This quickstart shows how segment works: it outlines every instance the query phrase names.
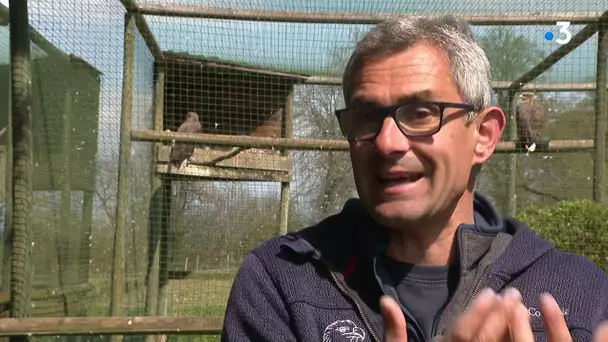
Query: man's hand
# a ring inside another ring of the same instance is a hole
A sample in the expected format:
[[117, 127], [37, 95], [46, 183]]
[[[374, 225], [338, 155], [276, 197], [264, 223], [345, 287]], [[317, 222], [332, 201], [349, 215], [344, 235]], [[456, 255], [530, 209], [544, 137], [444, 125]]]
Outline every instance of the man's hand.
[[553, 297], [547, 294], [542, 294], [540, 300], [540, 304], [541, 318], [545, 327], [547, 339], [549, 341], [555, 341], [566, 342], [572, 341], [572, 338], [566, 324], [565, 319], [557, 303]]
[[[540, 301], [540, 305], [541, 317], [546, 330], [547, 340], [553, 342], [568, 342], [572, 341], [572, 338], [567, 327], [564, 316], [554, 298], [548, 294], [542, 294]], [[604, 321], [595, 331], [593, 337], [593, 342], [608, 342], [608, 321]]]
[[593, 338], [593, 342], [604, 342], [608, 341], [608, 322], [604, 322], [597, 328], [594, 334]]
[[385, 331], [385, 342], [407, 342], [407, 335], [406, 322], [402, 310], [392, 298], [388, 296], [383, 296], [380, 300], [381, 313], [384, 319]]
[[[530, 317], [525, 307], [521, 302], [521, 296], [517, 290], [507, 289], [500, 296], [487, 288], [478, 295], [467, 312], [457, 319], [453, 328], [447, 335], [442, 338], [443, 342], [458, 341], [496, 341], [535, 342], [530, 324]], [[541, 313], [547, 336], [547, 340], [551, 342], [568, 342], [572, 340], [563, 315], [555, 300], [550, 295], [542, 295], [541, 300]], [[398, 304], [391, 297], [383, 296], [380, 303], [385, 323], [385, 342], [407, 342], [407, 336], [406, 321]], [[608, 321], [596, 330], [593, 342], [608, 342]]]
[[[521, 301], [521, 297], [517, 291], [507, 290], [501, 297], [490, 290], [483, 290], [473, 302], [470, 310], [458, 319], [452, 331], [442, 341], [501, 341], [509, 336], [509, 323], [515, 307]], [[402, 342], [407, 341], [406, 323], [400, 308], [391, 297], [386, 296], [381, 299], [381, 308], [385, 323], [385, 342]], [[524, 307], [523, 309], [525, 313], [524, 320], [517, 320], [518, 324], [528, 324], [528, 330], [531, 337], [528, 314]], [[524, 333], [527, 331], [522, 329]]]

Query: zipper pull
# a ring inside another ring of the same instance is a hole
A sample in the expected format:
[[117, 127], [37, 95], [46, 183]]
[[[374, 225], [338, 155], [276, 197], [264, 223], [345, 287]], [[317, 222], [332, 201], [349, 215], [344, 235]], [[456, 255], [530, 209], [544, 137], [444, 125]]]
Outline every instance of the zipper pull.
[[433, 337], [432, 336], [431, 342], [442, 342], [444, 340], [444, 336], [442, 335], [437, 335]]

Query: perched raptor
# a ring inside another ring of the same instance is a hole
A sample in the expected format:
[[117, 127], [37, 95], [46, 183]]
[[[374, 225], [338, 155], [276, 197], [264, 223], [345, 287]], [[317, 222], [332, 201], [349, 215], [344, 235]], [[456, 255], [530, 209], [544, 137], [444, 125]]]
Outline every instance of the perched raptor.
[[524, 92], [519, 95], [521, 101], [517, 105], [516, 109], [517, 117], [517, 127], [520, 143], [522, 144], [521, 148], [525, 147], [530, 152], [534, 151], [536, 147], [543, 143], [541, 140], [541, 132], [545, 127], [547, 123], [547, 107], [542, 103], [538, 102], [536, 94], [531, 92]]
[[[194, 146], [190, 144], [182, 143], [174, 143], [170, 155], [170, 163], [178, 169], [183, 163], [188, 161], [192, 156], [194, 152]], [[180, 125], [177, 132], [184, 133], [199, 133], [203, 130], [197, 113], [195, 112], [188, 112], [185, 122]]]

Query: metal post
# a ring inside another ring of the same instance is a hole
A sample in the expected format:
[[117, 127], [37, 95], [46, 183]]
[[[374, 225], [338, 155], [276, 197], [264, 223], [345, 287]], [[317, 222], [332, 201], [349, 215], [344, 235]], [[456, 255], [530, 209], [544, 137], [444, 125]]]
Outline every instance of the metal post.
[[164, 65], [159, 65], [157, 69], [157, 77], [155, 85], [155, 93], [154, 116], [154, 129], [158, 131], [163, 131], [164, 100], [165, 76], [165, 69]]
[[[3, 238], [3, 245], [1, 285], [1, 290], [4, 292], [8, 292], [10, 288], [11, 262], [12, 226], [12, 204], [13, 174], [12, 170], [13, 160], [12, 143], [13, 145], [12, 132], [12, 116], [11, 101], [8, 101], [8, 117], [6, 129], [6, 144], [5, 167], [5, 214], [4, 212], [5, 220]], [[9, 100], [11, 97], [11, 88], [9, 85]]]
[[122, 313], [122, 305], [124, 293], [125, 251], [125, 233], [127, 222], [127, 210], [129, 209], [130, 171], [131, 141], [130, 136], [132, 113], [132, 98], [134, 78], [134, 47], [135, 23], [132, 15], [126, 13], [125, 18], [124, 53], [123, 78], [123, 89], [120, 144], [118, 178], [118, 188], [116, 210], [116, 223], [114, 244], [111, 311], [111, 316], [120, 316]]
[[159, 289], [157, 314], [163, 316], [167, 316], [169, 311], [168, 299], [169, 295], [169, 280], [170, 247], [170, 239], [172, 203], [172, 180], [167, 177], [163, 177], [161, 183], [161, 198], [162, 203], [161, 216], [162, 220], [161, 225], [159, 267]]
[[599, 26], [598, 35], [597, 60], [596, 85], [597, 83], [595, 101], [596, 112], [595, 123], [595, 150], [594, 173], [593, 199], [598, 202], [603, 202], [605, 198], [605, 183], [606, 177], [605, 173], [606, 153], [606, 120], [608, 113], [608, 93], [606, 90], [607, 85], [608, 63], [608, 20]]
[[[154, 217], [153, 215], [159, 215], [164, 212], [157, 205], [158, 202], [162, 202], [162, 189], [160, 189], [160, 181], [158, 177], [155, 173], [155, 167], [160, 143], [155, 143], [153, 148], [151, 182], [151, 192], [153, 196], [150, 210], [152, 210], [149, 221], [150, 228], [148, 234], [149, 247], [148, 254], [148, 270], [146, 300], [146, 316], [156, 316], [158, 311], [159, 274], [160, 268], [160, 259], [162, 220], [158, 220], [158, 216]], [[159, 65], [155, 86], [154, 119], [154, 130], [158, 131], [162, 131], [163, 127], [163, 116], [165, 73], [163, 68]], [[159, 192], [161, 196], [158, 196]]]
[[85, 190], [83, 194], [82, 217], [81, 226], [81, 232], [82, 232], [80, 244], [81, 248], [81, 252], [80, 261], [81, 259], [79, 278], [79, 284], [87, 284], [89, 281], [91, 250], [92, 223], [93, 209], [93, 191]]
[[[31, 69], [28, 12], [27, 0], [9, 0], [10, 15], [11, 82], [13, 170], [12, 205], [11, 267], [10, 296], [11, 303], [10, 316], [14, 318], [27, 317], [30, 300], [32, 280], [31, 251], [31, 219], [33, 180], [33, 147], [31, 97]], [[15, 340], [25, 340], [25, 338], [18, 338]]]
[[[72, 212], [71, 194], [70, 173], [70, 141], [71, 131], [70, 124], [73, 98], [72, 89], [72, 82], [70, 82], [64, 100], [64, 106], [62, 148], [62, 171], [60, 174], [61, 198], [60, 211], [60, 222], [59, 233], [57, 241], [58, 277], [60, 289], [62, 289], [66, 286], [71, 285], [70, 280], [72, 272], [69, 271], [68, 260], [71, 255], [69, 243], [72, 238], [71, 220]], [[68, 304], [68, 297], [65, 293], [62, 298], [63, 304], [64, 315], [69, 316], [73, 315]]]
[[[172, 180], [168, 177], [162, 177], [160, 184], [160, 203], [161, 207], [160, 212], [160, 227], [157, 238], [158, 251], [155, 250], [154, 263], [158, 265], [158, 275], [156, 287], [158, 295], [156, 299], [156, 315], [168, 316], [169, 312], [169, 294], [170, 290], [169, 281], [169, 270], [172, 251], [170, 247], [171, 216], [172, 210]], [[156, 89], [155, 118], [154, 126], [156, 130], [162, 131], [163, 127], [164, 99], [165, 75], [164, 64], [159, 66], [157, 78]], [[166, 337], [157, 336], [157, 340], [165, 340]], [[157, 153], [153, 160], [156, 161]], [[155, 260], [158, 256], [158, 262]]]
[[[288, 233], [290, 199], [291, 191], [290, 182], [281, 182], [280, 229], [279, 234], [284, 235]], [[283, 113], [283, 119], [282, 117], [284, 138], [292, 138], [293, 134], [293, 104], [294, 86], [290, 85], [290, 90], [287, 96]], [[290, 159], [291, 155], [290, 150], [283, 150], [282, 154]]]
[[[517, 201], [516, 195], [517, 167], [517, 153], [511, 153], [508, 157], [508, 167], [507, 190], [507, 215], [514, 217], [516, 215]], [[509, 106], [509, 127], [508, 134], [509, 140], [514, 141], [516, 140], [518, 136], [516, 120], [517, 120], [516, 109], [516, 99], [514, 91], [508, 91], [507, 98]]]

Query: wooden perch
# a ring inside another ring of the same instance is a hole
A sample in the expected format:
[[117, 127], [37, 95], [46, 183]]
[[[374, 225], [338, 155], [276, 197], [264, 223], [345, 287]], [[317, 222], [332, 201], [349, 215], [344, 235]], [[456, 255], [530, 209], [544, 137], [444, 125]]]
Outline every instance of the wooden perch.
[[[232, 147], [230, 150], [207, 148], [195, 148], [190, 162], [185, 166], [171, 171], [171, 178], [182, 179], [190, 179], [194, 180], [204, 178], [259, 181], [272, 181], [289, 182], [291, 178], [292, 162], [288, 156], [282, 156], [278, 150], [273, 153], [264, 153], [268, 151], [255, 152], [251, 147]], [[156, 173], [167, 175], [167, 164], [170, 152], [170, 146], [159, 146], [157, 157]]]
[[[287, 172], [291, 170], [291, 162], [289, 157], [283, 156], [277, 150], [275, 154], [266, 153], [263, 149], [260, 154], [255, 152], [249, 147], [232, 147], [230, 150], [209, 148], [199, 148], [195, 149], [190, 162], [189, 160], [188, 165], [199, 166], [212, 166], [221, 168], [249, 169]], [[160, 146], [158, 152], [157, 161], [161, 163], [168, 163], [171, 146]]]
[[235, 147], [230, 151], [226, 154], [222, 156], [220, 156], [208, 162], [205, 162], [200, 165], [207, 166], [216, 166], [216, 165], [224, 160], [226, 160], [230, 159], [234, 157], [243, 151], [247, 150], [247, 148], [237, 147]]

